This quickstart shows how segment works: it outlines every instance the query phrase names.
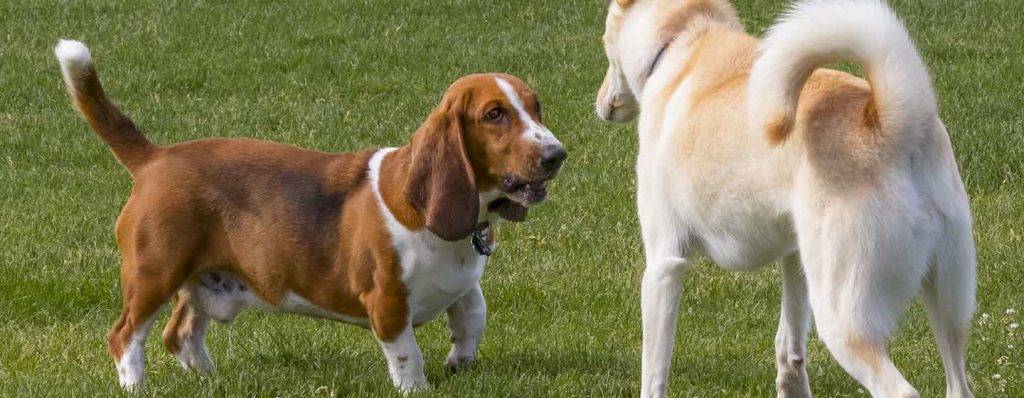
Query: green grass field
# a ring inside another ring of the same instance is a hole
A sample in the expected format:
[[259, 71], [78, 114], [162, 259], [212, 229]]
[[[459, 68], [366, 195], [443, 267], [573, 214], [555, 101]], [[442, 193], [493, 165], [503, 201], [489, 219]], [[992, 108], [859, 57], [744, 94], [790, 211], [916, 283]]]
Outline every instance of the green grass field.
[[[638, 393], [640, 368], [639, 281], [643, 266], [634, 204], [636, 127], [599, 123], [591, 106], [606, 66], [601, 46], [606, 1], [508, 1], [317, 0], [305, 2], [127, 1], [0, 0], [0, 260], [0, 396], [87, 396], [120, 394], [104, 337], [120, 311], [118, 257], [113, 238], [113, 224], [131, 186], [130, 177], [69, 106], [51, 50], [59, 37], [77, 38], [89, 44], [108, 92], [155, 142], [163, 144], [215, 136], [264, 138], [327, 151], [402, 145], [453, 79], [470, 72], [503, 71], [522, 77], [538, 91], [545, 105], [545, 122], [567, 146], [571, 155], [548, 203], [533, 210], [527, 223], [502, 227], [501, 244], [481, 282], [489, 302], [489, 323], [477, 367], [451, 377], [440, 366], [448, 347], [444, 318], [417, 330], [434, 396], [624, 396]], [[1024, 46], [1024, 9], [1017, 0], [893, 0], [931, 69], [940, 103], [972, 201], [979, 262], [979, 306], [969, 348], [969, 375], [978, 396], [1024, 396], [1024, 331], [1008, 325], [1024, 321]], [[263, 396], [394, 395], [383, 358], [368, 331], [315, 319], [247, 312], [229, 326], [213, 325], [208, 340], [218, 374], [204, 379], [183, 371], [152, 332], [148, 347], [146, 396]], [[774, 396], [774, 338], [780, 296], [777, 265], [755, 273], [733, 274], [703, 263], [687, 279], [670, 389], [673, 396]], [[915, 304], [891, 346], [896, 363], [925, 397], [944, 393], [943, 371], [922, 309]], [[867, 395], [833, 360], [812, 333], [808, 368], [814, 393], [822, 397]], [[751, 33], [761, 34], [785, 4], [770, 0], [743, 0], [736, 4]]]

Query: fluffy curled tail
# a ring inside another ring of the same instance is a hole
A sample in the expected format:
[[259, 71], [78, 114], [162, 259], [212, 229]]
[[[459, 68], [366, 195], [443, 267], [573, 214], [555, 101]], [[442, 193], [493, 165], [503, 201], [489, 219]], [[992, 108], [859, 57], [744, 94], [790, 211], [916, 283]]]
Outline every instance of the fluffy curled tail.
[[156, 148], [136, 127], [106, 96], [99, 80], [88, 48], [81, 42], [70, 40], [60, 40], [54, 51], [56, 57], [60, 63], [63, 78], [74, 105], [80, 112], [92, 128], [111, 149], [118, 161], [132, 173], [146, 163]]
[[777, 146], [788, 138], [795, 122], [799, 95], [806, 80], [816, 68], [835, 62], [855, 62], [863, 68], [871, 88], [873, 100], [866, 106], [874, 106], [882, 131], [898, 140], [909, 140], [920, 134], [922, 124], [930, 123], [937, 114], [936, 102], [928, 73], [906, 29], [888, 6], [878, 0], [809, 0], [796, 4], [770, 29], [760, 45], [760, 54], [751, 71], [748, 89], [750, 124], [757, 129], [763, 129], [770, 143]]

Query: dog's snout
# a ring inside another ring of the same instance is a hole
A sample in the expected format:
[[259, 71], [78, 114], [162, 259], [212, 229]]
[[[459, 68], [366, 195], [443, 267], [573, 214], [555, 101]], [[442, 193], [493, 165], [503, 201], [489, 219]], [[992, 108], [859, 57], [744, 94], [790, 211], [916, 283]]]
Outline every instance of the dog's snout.
[[546, 170], [544, 171], [553, 172], [559, 170], [564, 161], [567, 157], [567, 153], [563, 146], [559, 145], [549, 145], [542, 149], [541, 158], [541, 166]]
[[611, 96], [604, 101], [599, 100], [596, 105], [597, 115], [601, 120], [619, 123], [630, 121], [636, 116], [637, 110], [636, 100], [630, 93], [619, 93]]

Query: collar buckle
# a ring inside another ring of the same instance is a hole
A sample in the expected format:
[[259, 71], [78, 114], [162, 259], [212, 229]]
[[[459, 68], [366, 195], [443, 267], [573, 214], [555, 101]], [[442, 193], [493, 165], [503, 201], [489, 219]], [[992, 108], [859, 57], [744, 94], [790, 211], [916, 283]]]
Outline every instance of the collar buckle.
[[487, 239], [485, 233], [489, 227], [488, 223], [483, 223], [474, 230], [471, 235], [471, 242], [474, 249], [479, 255], [486, 256], [490, 256], [492, 253], [492, 247], [487, 243]]

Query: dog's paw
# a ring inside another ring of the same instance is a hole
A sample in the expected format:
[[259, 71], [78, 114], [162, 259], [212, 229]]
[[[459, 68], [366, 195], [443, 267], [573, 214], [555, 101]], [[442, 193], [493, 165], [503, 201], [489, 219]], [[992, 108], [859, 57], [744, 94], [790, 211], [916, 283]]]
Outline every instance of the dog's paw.
[[404, 380], [400, 381], [396, 387], [403, 395], [408, 395], [412, 393], [425, 391], [430, 389], [431, 385], [424, 379], [410, 380]]
[[143, 383], [140, 379], [139, 381], [120, 381], [120, 385], [123, 390], [124, 391], [129, 394], [140, 394], [143, 390]]
[[454, 356], [450, 355], [445, 361], [445, 369], [449, 372], [453, 374], [457, 373], [470, 367], [476, 360], [475, 356]]

